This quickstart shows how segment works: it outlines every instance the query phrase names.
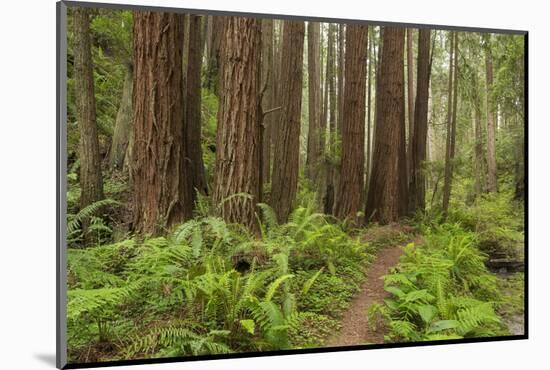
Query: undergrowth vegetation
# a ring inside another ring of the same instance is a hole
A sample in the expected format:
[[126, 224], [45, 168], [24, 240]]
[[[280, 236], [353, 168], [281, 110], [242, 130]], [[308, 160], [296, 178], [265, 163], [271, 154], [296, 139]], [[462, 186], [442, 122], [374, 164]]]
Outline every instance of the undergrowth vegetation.
[[[87, 248], [70, 248], [68, 255], [68, 318], [70, 358], [75, 361], [84, 361], [131, 358], [177, 356], [318, 346], [323, 339], [337, 327], [339, 318], [364, 277], [364, 268], [374, 253], [368, 243], [362, 242], [360, 233], [352, 236], [344, 231], [343, 226], [313, 211], [312, 207], [298, 207], [285, 225], [278, 225], [269, 206], [262, 204], [261, 238], [254, 237], [237, 225], [227, 225], [221, 219], [209, 216], [199, 216], [177, 227], [165, 237], [133, 239]], [[82, 212], [70, 219], [71, 230], [77, 230], [86, 212]]]
[[[404, 245], [400, 263], [383, 279], [390, 298], [370, 306], [367, 313], [369, 325], [375, 330], [383, 330], [387, 342], [468, 338], [509, 334], [507, 323], [523, 313], [523, 280], [519, 277], [502, 278], [487, 270], [487, 241], [500, 234], [498, 253], [517, 255], [521, 249], [523, 237], [519, 220], [522, 215], [507, 198], [507, 194], [480, 198], [472, 204], [454, 208], [445, 221], [425, 215], [410, 221], [409, 225], [369, 226], [356, 229], [315, 211], [315, 196], [301, 195], [301, 201], [286, 224], [278, 224], [272, 209], [267, 204], [259, 204], [260, 238], [238, 225], [229, 225], [219, 218], [212, 216], [208, 198], [199, 197], [194, 219], [173, 228], [163, 237], [137, 237], [114, 242], [108, 215], [121, 206], [117, 200], [109, 199], [93, 204], [68, 217], [68, 232], [72, 246], [68, 253], [68, 319], [70, 359], [79, 362], [304, 348], [321, 346], [340, 329], [342, 318], [364, 281], [366, 269], [378, 250], [387, 246]], [[92, 238], [92, 247], [80, 248], [79, 241], [86, 237], [82, 226]]]
[[485, 267], [489, 255], [517, 258], [523, 251], [522, 206], [512, 201], [510, 194], [502, 193], [480, 197], [471, 205], [455, 206], [444, 223], [439, 217], [421, 219], [418, 226], [424, 240], [421, 245], [409, 244], [403, 249], [404, 253], [398, 265], [392, 272], [384, 277], [385, 289], [391, 296], [382, 303], [371, 305], [367, 314], [371, 325], [375, 328], [382, 325], [386, 330], [386, 341], [418, 341], [506, 335], [511, 334], [507, 322], [512, 314], [523, 314], [523, 279], [498, 276]]

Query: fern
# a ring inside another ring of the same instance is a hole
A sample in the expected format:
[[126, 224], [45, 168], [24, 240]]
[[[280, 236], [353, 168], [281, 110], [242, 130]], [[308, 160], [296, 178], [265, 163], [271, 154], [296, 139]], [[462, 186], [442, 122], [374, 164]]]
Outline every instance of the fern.
[[[275, 212], [268, 204], [262, 203], [258, 203], [257, 205], [261, 212], [263, 222], [265, 223], [265, 226], [267, 226], [267, 230], [272, 231], [276, 230], [280, 227], [279, 226], [276, 213]], [[266, 232], [266, 230], [263, 231]], [[264, 237], [266, 236], [265, 234]]]
[[121, 203], [112, 199], [106, 199], [100, 200], [90, 204], [82, 209], [68, 221], [67, 226], [67, 232], [69, 235], [73, 234], [81, 228], [82, 222], [88, 219], [97, 213], [101, 209], [107, 206], [117, 206], [121, 205]]
[[230, 348], [224, 343], [218, 340], [225, 337], [229, 334], [227, 331], [212, 331], [205, 335], [198, 334], [187, 328], [178, 326], [167, 326], [165, 327], [156, 327], [145, 335], [141, 335], [134, 337], [131, 344], [126, 348], [125, 355], [126, 358], [134, 358], [138, 354], [151, 354], [159, 351], [168, 352], [173, 356], [216, 354], [227, 353], [231, 352]]
[[[471, 233], [463, 230], [457, 223], [426, 228], [426, 246], [421, 249], [408, 246], [395, 273], [385, 276], [385, 290], [392, 294], [392, 298], [385, 301], [385, 309], [373, 308], [373, 312], [384, 312], [384, 319], [390, 326], [390, 337], [405, 340], [434, 340], [434, 338], [456, 338], [493, 335], [501, 330], [501, 323], [494, 311], [494, 305], [486, 299], [496, 292], [494, 288], [495, 280], [484, 265], [485, 255], [477, 249], [475, 236]], [[481, 302], [478, 297], [486, 300]]]

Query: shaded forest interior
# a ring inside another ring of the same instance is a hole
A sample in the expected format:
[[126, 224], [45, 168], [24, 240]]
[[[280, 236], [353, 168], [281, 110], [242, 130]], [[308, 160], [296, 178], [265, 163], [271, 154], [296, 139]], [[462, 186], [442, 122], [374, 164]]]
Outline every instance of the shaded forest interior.
[[403, 246], [400, 263], [384, 277], [388, 299], [372, 304], [364, 314], [370, 325], [382, 327], [384, 342], [398, 342], [506, 335], [522, 331], [523, 300], [524, 196], [524, 36], [516, 35], [286, 20], [78, 8], [68, 8], [67, 198], [69, 359], [73, 362], [243, 352], [324, 346], [331, 334], [338, 331], [355, 294], [364, 286], [368, 268], [382, 248]]

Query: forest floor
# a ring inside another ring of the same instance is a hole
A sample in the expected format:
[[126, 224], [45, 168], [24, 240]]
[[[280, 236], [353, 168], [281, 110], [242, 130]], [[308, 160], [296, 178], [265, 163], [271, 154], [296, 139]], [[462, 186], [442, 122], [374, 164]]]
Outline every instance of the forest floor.
[[[354, 298], [350, 306], [343, 316], [340, 331], [326, 341], [326, 346], [343, 346], [384, 343], [385, 328], [378, 324], [375, 330], [369, 325], [367, 315], [367, 310], [369, 306], [375, 303], [382, 304], [385, 298], [389, 298], [390, 294], [384, 290], [384, 285], [383, 276], [389, 274], [391, 269], [397, 265], [402, 254], [403, 254], [402, 245], [396, 245], [383, 248], [378, 253], [374, 261], [368, 266], [365, 280], [362, 284], [359, 292]], [[419, 245], [422, 241], [420, 237], [416, 237], [414, 241], [415, 245]]]

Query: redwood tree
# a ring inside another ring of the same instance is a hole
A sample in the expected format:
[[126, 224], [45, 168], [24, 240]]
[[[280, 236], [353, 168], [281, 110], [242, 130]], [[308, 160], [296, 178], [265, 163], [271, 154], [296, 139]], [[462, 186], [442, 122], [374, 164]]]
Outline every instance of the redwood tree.
[[409, 198], [410, 210], [413, 214], [416, 210], [424, 210], [425, 206], [425, 177], [422, 165], [426, 158], [426, 151], [428, 124], [428, 109], [430, 74], [430, 29], [420, 29], [418, 39], [417, 81], [417, 86], [414, 113], [414, 122], [411, 147], [411, 152], [409, 192]]
[[[277, 82], [275, 78], [274, 49], [274, 44], [273, 31], [274, 27], [273, 20], [269, 19], [263, 19], [262, 24], [261, 40], [262, 46], [262, 84], [261, 84], [263, 92], [262, 99], [262, 114], [263, 116], [261, 129], [262, 133], [261, 177], [261, 181], [262, 185], [270, 181], [271, 158], [272, 144], [272, 133], [274, 130], [276, 116], [272, 110], [276, 108], [275, 105], [275, 86]], [[264, 115], [263, 112], [271, 112]]]
[[191, 217], [192, 207], [190, 174], [186, 171], [185, 158], [185, 143], [183, 121], [184, 117], [182, 76], [183, 16], [174, 13], [146, 12], [136, 11], [134, 15], [134, 93], [133, 97], [134, 115], [134, 139], [132, 161], [134, 227], [137, 231], [151, 233]]
[[486, 35], [484, 39], [485, 43], [486, 78], [486, 85], [487, 91], [486, 95], [487, 127], [487, 192], [497, 192], [497, 175], [496, 152], [496, 136], [495, 117], [493, 97], [493, 61], [490, 40], [490, 35]]
[[116, 117], [110, 152], [110, 163], [112, 168], [119, 170], [123, 168], [129, 142], [130, 134], [132, 128], [133, 116], [132, 105], [133, 83], [133, 68], [130, 62], [127, 66], [126, 74], [123, 85], [123, 90], [119, 108]]
[[458, 86], [457, 77], [457, 52], [458, 42], [457, 33], [455, 32], [450, 34], [451, 40], [451, 50], [450, 57], [449, 80], [448, 102], [447, 125], [446, 152], [445, 160], [444, 181], [442, 209], [444, 217], [447, 213], [452, 189], [453, 165], [455, 151], [456, 129], [457, 99]]
[[220, 55], [221, 67], [219, 91], [220, 103], [217, 117], [218, 121], [216, 153], [215, 186], [213, 196], [214, 203], [220, 215], [226, 222], [243, 224], [254, 231], [258, 229], [255, 215], [256, 205], [259, 200], [259, 188], [260, 174], [259, 165], [261, 145], [260, 140], [260, 76], [261, 25], [259, 19], [239, 17], [227, 17], [222, 33]]
[[413, 29], [407, 27], [406, 34], [407, 65], [407, 102], [408, 124], [408, 141], [407, 160], [408, 176], [411, 176], [412, 166], [411, 167], [413, 146], [414, 121], [415, 98], [414, 87], [414, 68], [413, 45]]
[[220, 57], [221, 39], [223, 34], [224, 16], [209, 16], [207, 23], [207, 44], [206, 67], [205, 86], [211, 91], [216, 94], [218, 94], [218, 90], [220, 71], [220, 63], [221, 55]]
[[328, 214], [332, 214], [333, 210], [335, 193], [336, 167], [335, 161], [336, 153], [337, 134], [336, 123], [336, 108], [337, 104], [336, 85], [336, 75], [335, 71], [336, 61], [336, 51], [335, 44], [336, 24], [329, 24], [328, 29], [327, 63], [326, 66], [326, 93], [325, 108], [327, 111], [323, 113], [328, 116], [328, 134], [327, 147], [325, 151], [325, 173], [324, 206], [324, 213]]
[[320, 164], [320, 150], [321, 122], [322, 107], [321, 106], [320, 65], [320, 23], [316, 22], [308, 22], [308, 92], [309, 124], [307, 148], [306, 175], [313, 180], [317, 180]]
[[406, 213], [407, 203], [407, 187], [405, 135], [404, 68], [404, 52], [405, 32], [403, 28], [384, 27], [382, 38], [382, 45], [380, 65], [380, 74], [377, 85], [373, 161], [366, 205], [366, 221], [377, 221], [381, 223], [388, 223], [393, 222]]
[[202, 154], [201, 141], [201, 66], [202, 68], [201, 16], [190, 15], [189, 20], [189, 29], [188, 38], [189, 40], [187, 68], [184, 129], [185, 137], [185, 142], [186, 162], [192, 183], [192, 194], [194, 199], [197, 191], [203, 194], [207, 194], [208, 190]]
[[349, 218], [355, 220], [363, 197], [364, 185], [365, 139], [366, 81], [368, 41], [368, 27], [361, 25], [348, 25], [346, 31], [345, 68], [344, 77], [345, 81], [342, 106], [343, 110], [341, 126], [342, 136], [342, 153], [339, 180], [339, 186], [334, 207], [334, 216], [341, 218]]
[[90, 28], [89, 12], [86, 8], [75, 7], [73, 20], [74, 26], [74, 66], [76, 115], [80, 134], [79, 150], [80, 166], [80, 186], [81, 190], [80, 205], [82, 209], [92, 203], [103, 198], [103, 188], [101, 168], [101, 160], [99, 150], [99, 144], [96, 121], [96, 109], [94, 93], [93, 67], [91, 53]]
[[274, 156], [271, 198], [271, 204], [280, 222], [286, 222], [294, 203], [297, 190], [299, 157], [300, 120], [302, 99], [303, 55], [305, 26], [303, 21], [284, 21], [282, 53], [281, 58], [281, 111]]

